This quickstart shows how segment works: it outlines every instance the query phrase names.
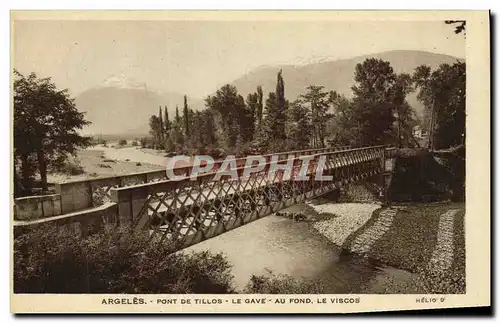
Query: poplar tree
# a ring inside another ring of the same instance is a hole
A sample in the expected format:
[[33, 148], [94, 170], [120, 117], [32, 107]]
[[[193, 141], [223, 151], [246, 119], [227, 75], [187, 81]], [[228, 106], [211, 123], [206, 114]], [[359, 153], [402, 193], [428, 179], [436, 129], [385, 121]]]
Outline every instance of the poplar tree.
[[260, 126], [262, 122], [263, 112], [263, 94], [262, 87], [259, 85], [257, 88], [257, 97], [256, 116], [257, 124]]
[[284, 82], [282, 76], [282, 72], [281, 69], [278, 73], [277, 78], [276, 92], [269, 93], [269, 97], [266, 101], [265, 112], [266, 112], [265, 127], [264, 131], [269, 142], [274, 141], [279, 145], [281, 140], [282, 141], [286, 140], [285, 126], [286, 120], [286, 101], [284, 97]]
[[178, 106], [176, 106], [175, 124], [176, 122], [177, 126], [180, 126], [181, 120], [181, 116], [180, 118]]
[[164, 133], [163, 131], [164, 127], [162, 113], [162, 109], [160, 105], [159, 107], [159, 123], [158, 136], [161, 142], [163, 142], [164, 137]]
[[167, 105], [165, 105], [164, 110], [164, 122], [165, 134], [167, 134], [167, 137], [170, 130], [171, 126], [171, 121], [170, 123], [167, 107]]
[[187, 97], [188, 96], [184, 95], [184, 106], [183, 113], [184, 129], [184, 133], [187, 139], [190, 135], [190, 130], [189, 111], [187, 101]]

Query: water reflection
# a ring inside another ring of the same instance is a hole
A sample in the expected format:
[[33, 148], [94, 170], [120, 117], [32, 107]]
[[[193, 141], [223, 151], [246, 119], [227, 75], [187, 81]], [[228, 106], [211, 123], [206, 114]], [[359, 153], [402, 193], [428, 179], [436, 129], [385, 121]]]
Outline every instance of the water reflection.
[[264, 274], [267, 268], [278, 274], [287, 274], [294, 277], [319, 278], [323, 282], [327, 289], [326, 293], [354, 293], [365, 283], [378, 273], [377, 268], [364, 262], [358, 262], [346, 257], [340, 257], [340, 249], [315, 232], [308, 223], [291, 221], [282, 217], [271, 215], [186, 249], [186, 251], [198, 251], [207, 250], [224, 253], [233, 267], [236, 287], [240, 290], [245, 287], [252, 274]]

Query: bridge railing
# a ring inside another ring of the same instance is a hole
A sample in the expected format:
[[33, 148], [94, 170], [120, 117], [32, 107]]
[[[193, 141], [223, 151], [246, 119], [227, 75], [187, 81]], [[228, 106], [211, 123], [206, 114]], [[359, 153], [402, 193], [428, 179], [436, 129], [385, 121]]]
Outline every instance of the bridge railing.
[[[284, 171], [278, 170], [272, 179], [265, 176], [271, 165], [283, 165], [289, 163], [288, 159], [270, 163], [265, 168], [239, 183], [224, 175], [215, 181], [215, 174], [205, 174], [198, 176], [194, 182], [186, 178], [112, 189], [113, 201], [99, 207], [77, 211], [73, 213], [37, 219], [15, 219], [14, 224], [14, 234], [19, 234], [43, 224], [57, 225], [63, 230], [68, 229], [78, 235], [85, 235], [100, 231], [106, 227], [113, 230], [117, 225], [138, 228], [150, 228], [149, 233], [159, 241], [172, 244], [178, 249], [222, 233], [288, 206], [325, 193], [353, 181], [376, 175], [383, 171], [384, 159], [391, 155], [391, 150], [380, 146], [343, 151], [336, 153], [322, 153], [307, 157], [313, 160], [307, 172], [313, 174], [322, 157], [326, 158], [322, 175], [333, 175], [332, 179], [325, 181], [318, 181], [314, 179], [296, 181], [283, 179]], [[302, 166], [301, 161], [293, 157], [293, 176], [297, 176], [297, 171]], [[238, 171], [240, 175], [245, 173], [246, 167], [240, 167]], [[170, 233], [165, 236], [159, 235], [158, 231]], [[206, 222], [215, 217], [214, 222]]]
[[[166, 169], [152, 171], [142, 172], [118, 176], [112, 176], [95, 179], [79, 180], [56, 184], [56, 192], [60, 201], [58, 211], [63, 214], [98, 206], [110, 201], [111, 197], [110, 190], [113, 188], [123, 187], [146, 183], [155, 182], [167, 179]], [[298, 156], [309, 155], [313, 153], [335, 151], [349, 148], [347, 146], [340, 147], [318, 148], [264, 155], [263, 157], [268, 161], [274, 156], [278, 155], [281, 160], [291, 154]], [[192, 173], [193, 165], [174, 168], [174, 174], [179, 175]], [[215, 162], [212, 171], [216, 171], [224, 161], [220, 160]], [[245, 158], [238, 158], [235, 163], [239, 166], [244, 164]], [[35, 206], [27, 207], [23, 204], [18, 207], [32, 210]]]
[[[337, 151], [346, 150], [350, 148], [349, 146], [335, 146], [337, 147], [315, 148], [301, 150], [281, 152], [269, 154], [261, 155], [249, 155], [245, 157], [230, 159], [226, 158], [226, 159], [215, 160], [212, 164], [213, 165], [209, 172], [216, 172], [220, 168], [224, 161], [230, 161], [236, 165], [236, 167], [241, 167], [245, 166], [246, 161], [249, 156], [259, 156], [264, 158], [266, 162], [270, 162], [274, 156], [276, 158], [279, 160], [284, 160], [292, 156], [296, 157], [309, 155], [328, 152], [332, 152]], [[178, 176], [189, 176], [193, 170], [193, 165], [191, 164], [187, 166], [175, 167], [173, 173]], [[201, 166], [208, 166], [208, 163], [201, 163], [200, 167]]]
[[[349, 183], [383, 173], [384, 167], [386, 146], [370, 147], [317, 153], [306, 158], [295, 156], [281, 160], [267, 162], [263, 168], [249, 175], [250, 166], [242, 166], [232, 170], [233, 174], [208, 173], [196, 176], [193, 181], [186, 173], [185, 178], [111, 189], [112, 199], [118, 206], [118, 220], [120, 225], [150, 232], [152, 241], [169, 244], [174, 249], [180, 249], [217, 235], [277, 211], [283, 208], [326, 193]], [[306, 172], [310, 177], [306, 179], [297, 178], [300, 169], [306, 166], [304, 159], [311, 159]], [[325, 180], [318, 180], [319, 175], [332, 177]], [[234, 180], [234, 171], [238, 176], [238, 180]], [[289, 171], [291, 176], [286, 176]]]

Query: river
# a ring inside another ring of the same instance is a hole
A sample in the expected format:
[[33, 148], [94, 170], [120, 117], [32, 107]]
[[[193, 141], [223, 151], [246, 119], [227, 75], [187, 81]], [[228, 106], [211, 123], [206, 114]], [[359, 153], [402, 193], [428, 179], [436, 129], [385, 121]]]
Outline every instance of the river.
[[277, 274], [288, 274], [295, 278], [319, 279], [326, 288], [325, 293], [358, 293], [364, 291], [364, 287], [376, 284], [379, 279], [387, 276], [400, 277], [408, 276], [404, 272], [388, 267], [376, 267], [366, 262], [360, 262], [345, 256], [340, 257], [340, 248], [331, 243], [313, 230], [310, 224], [303, 222], [297, 222], [275, 215], [271, 215], [185, 249], [185, 252], [209, 250], [214, 253], [222, 252], [233, 267], [232, 272], [237, 290], [242, 290], [248, 282], [252, 275], [266, 274], [266, 268]]
[[143, 152], [137, 147], [130, 147], [118, 148], [110, 147], [96, 146], [91, 148], [93, 150], [99, 150], [103, 151], [106, 158], [110, 159], [123, 161], [127, 160], [135, 162], [147, 163], [166, 167], [167, 163], [168, 157], [161, 156]]

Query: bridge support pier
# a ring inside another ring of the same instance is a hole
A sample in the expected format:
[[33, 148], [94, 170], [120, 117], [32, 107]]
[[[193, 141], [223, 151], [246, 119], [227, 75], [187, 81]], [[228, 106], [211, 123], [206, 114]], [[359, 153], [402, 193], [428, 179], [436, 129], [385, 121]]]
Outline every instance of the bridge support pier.
[[390, 206], [392, 205], [392, 201], [390, 191], [390, 187], [392, 180], [392, 173], [386, 173], [388, 172], [381, 174], [381, 186], [382, 194], [381, 198], [382, 200], [382, 204], [385, 206]]
[[381, 175], [382, 199], [383, 205], [388, 206], [392, 206], [392, 200], [390, 190], [392, 179], [393, 173], [395, 166], [397, 154], [397, 148], [389, 148], [384, 151], [384, 155], [382, 159], [382, 166], [383, 172]]

